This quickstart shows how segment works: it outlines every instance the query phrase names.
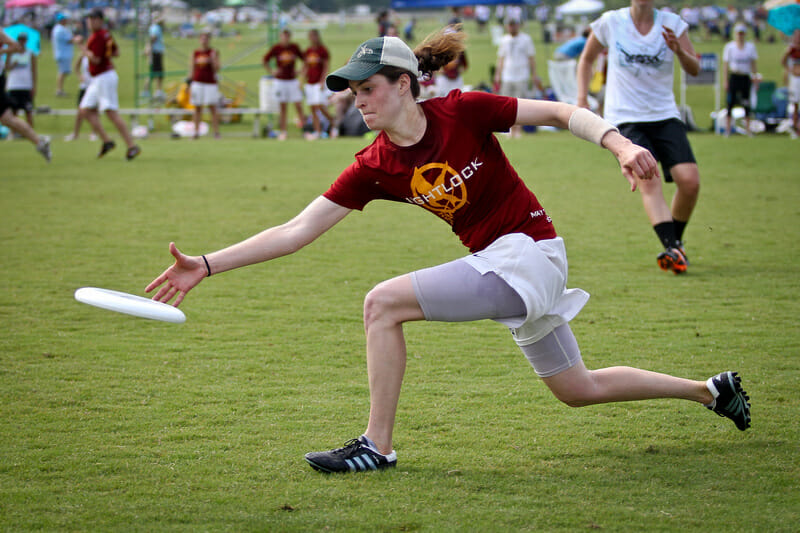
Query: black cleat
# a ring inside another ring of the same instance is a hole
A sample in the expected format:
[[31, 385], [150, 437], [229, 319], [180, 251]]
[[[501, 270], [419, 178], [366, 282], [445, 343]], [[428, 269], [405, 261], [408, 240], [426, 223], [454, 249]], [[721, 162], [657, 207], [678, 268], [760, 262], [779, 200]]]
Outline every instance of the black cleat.
[[322, 452], [311, 452], [306, 454], [305, 458], [312, 468], [318, 471], [326, 473], [345, 472], [354, 472], [384, 469], [396, 466], [397, 459], [394, 451], [387, 455], [380, 454], [369, 446], [366, 437], [362, 436], [357, 439], [353, 439], [345, 443], [344, 447]]
[[727, 371], [707, 379], [707, 387], [714, 397], [714, 402], [705, 406], [720, 416], [729, 418], [734, 422], [739, 430], [743, 431], [750, 427], [750, 410], [749, 397], [741, 386], [741, 380], [737, 372]]
[[109, 141], [103, 143], [99, 153], [98, 152], [97, 158], [101, 158], [110, 151], [115, 148], [115, 144], [113, 141]]

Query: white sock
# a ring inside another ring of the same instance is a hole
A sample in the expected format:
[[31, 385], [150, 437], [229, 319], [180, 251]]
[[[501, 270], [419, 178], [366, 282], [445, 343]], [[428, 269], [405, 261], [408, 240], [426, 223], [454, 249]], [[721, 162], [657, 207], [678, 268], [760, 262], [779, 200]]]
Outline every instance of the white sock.
[[366, 446], [368, 448], [374, 452], [380, 454], [380, 455], [384, 455], [379, 452], [375, 443], [368, 437], [365, 434], [361, 436], [362, 444], [363, 442]]

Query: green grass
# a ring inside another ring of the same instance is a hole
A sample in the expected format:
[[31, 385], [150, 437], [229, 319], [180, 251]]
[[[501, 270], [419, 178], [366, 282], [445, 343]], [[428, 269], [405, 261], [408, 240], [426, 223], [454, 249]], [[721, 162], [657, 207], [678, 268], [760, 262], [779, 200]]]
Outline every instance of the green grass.
[[[120, 150], [97, 162], [95, 143], [54, 141], [55, 162], [47, 166], [27, 142], [0, 142], [4, 170], [0, 179], [0, 391], [0, 530], [210, 530], [265, 531], [353, 530], [500, 531], [511, 530], [706, 531], [710, 524], [737, 531], [794, 531], [800, 520], [798, 438], [800, 376], [798, 318], [800, 208], [796, 147], [786, 136], [763, 135], [753, 139], [691, 135], [703, 183], [699, 206], [686, 234], [692, 271], [682, 278], [660, 272], [654, 261], [659, 248], [636, 194], [630, 194], [610, 155], [561, 131], [502, 141], [509, 157], [539, 197], [568, 245], [571, 285], [589, 290], [593, 298], [572, 324], [589, 368], [626, 364], [699, 379], [728, 368], [740, 370], [753, 400], [753, 427], [745, 432], [688, 401], [654, 401], [571, 409], [556, 401], [534, 374], [503, 326], [490, 322], [462, 324], [414, 323], [405, 327], [410, 358], [395, 429], [398, 469], [373, 475], [324, 476], [310, 470], [301, 455], [335, 446], [364, 430], [368, 407], [361, 308], [364, 294], [383, 279], [462, 256], [465, 252], [446, 226], [413, 206], [378, 202], [351, 216], [307, 249], [290, 257], [211, 278], [190, 294], [183, 305], [188, 321], [179, 326], [130, 318], [79, 304], [72, 299], [75, 288], [92, 285], [137, 293], [170, 263], [166, 245], [172, 239], [189, 254], [215, 250], [289, 218], [326, 189], [366, 141], [346, 139], [314, 143], [239, 139], [172, 141], [159, 134], [142, 142], [143, 156], [127, 164]], [[360, 35], [337, 36], [335, 28], [326, 37], [344, 58]], [[40, 117], [41, 130], [52, 134], [70, 128], [67, 119]]]
[[166, 244], [173, 239], [189, 254], [220, 248], [290, 217], [328, 186], [364, 141], [344, 140], [311, 144], [243, 139], [192, 142], [150, 138], [140, 159], [127, 164], [119, 153], [96, 162], [93, 142], [55, 143], [55, 163], [47, 166], [25, 142], [0, 143], [6, 170], [0, 180], [1, 243], [0, 345], [0, 530], [450, 530], [706, 530], [710, 522], [743, 531], [791, 531], [800, 519], [798, 441], [798, 252], [800, 194], [792, 142], [784, 137], [733, 138], [693, 135], [703, 180], [702, 198], [686, 237], [693, 268], [682, 278], [663, 273], [654, 265], [658, 247], [636, 195], [629, 192], [610, 155], [565, 133], [543, 133], [504, 143], [510, 158], [539, 196], [569, 246], [571, 284], [588, 290], [593, 298], [573, 324], [588, 367], [628, 364], [699, 379], [728, 368], [740, 370], [753, 400], [753, 428], [745, 433], [698, 406], [678, 401], [655, 401], [571, 409], [557, 402], [535, 376], [503, 327], [491, 322], [463, 324], [408, 324], [409, 363], [396, 426], [397, 470], [373, 475], [324, 476], [310, 470], [301, 457], [305, 452], [335, 446], [364, 430], [368, 405], [361, 312], [363, 294], [382, 279], [461, 256], [465, 252], [446, 226], [418, 208], [380, 202], [352, 215], [306, 250], [287, 258], [214, 277], [191, 293], [183, 306], [189, 320], [179, 326], [130, 318], [75, 303], [71, 295], [78, 286], [95, 285], [137, 293], [170, 262]]

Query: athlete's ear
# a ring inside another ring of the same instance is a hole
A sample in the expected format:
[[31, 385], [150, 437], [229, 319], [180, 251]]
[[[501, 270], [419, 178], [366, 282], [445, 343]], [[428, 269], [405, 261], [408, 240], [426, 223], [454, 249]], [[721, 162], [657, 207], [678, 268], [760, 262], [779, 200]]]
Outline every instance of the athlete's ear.
[[399, 77], [398, 81], [399, 89], [399, 93], [401, 96], [405, 94], [410, 90], [411, 82], [409, 74], [404, 73]]

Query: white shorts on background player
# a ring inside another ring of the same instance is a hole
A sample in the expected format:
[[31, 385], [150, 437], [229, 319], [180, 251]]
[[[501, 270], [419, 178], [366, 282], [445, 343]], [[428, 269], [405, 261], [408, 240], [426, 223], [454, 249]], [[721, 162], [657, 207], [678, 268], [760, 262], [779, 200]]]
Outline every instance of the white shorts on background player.
[[314, 106], [319, 105], [323, 106], [327, 105], [328, 98], [332, 93], [321, 82], [313, 84], [306, 84], [304, 88], [306, 104], [310, 106]]
[[796, 103], [800, 103], [800, 76], [789, 75], [788, 86], [789, 101]]
[[220, 103], [220, 92], [217, 83], [206, 83], [193, 81], [190, 86], [190, 101], [193, 106], [218, 106]]
[[115, 110], [119, 110], [118, 95], [118, 76], [115, 70], [109, 70], [91, 78], [79, 106], [82, 109], [96, 109], [100, 111]]
[[272, 84], [275, 101], [279, 103], [290, 103], [301, 102], [303, 98], [303, 95], [300, 88], [299, 80], [295, 79], [291, 80], [274, 79]]

